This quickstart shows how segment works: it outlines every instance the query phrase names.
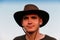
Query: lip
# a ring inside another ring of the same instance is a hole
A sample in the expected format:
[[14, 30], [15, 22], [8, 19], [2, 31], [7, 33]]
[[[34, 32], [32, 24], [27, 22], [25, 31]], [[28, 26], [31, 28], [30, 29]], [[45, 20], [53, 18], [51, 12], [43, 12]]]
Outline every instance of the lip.
[[29, 28], [33, 28], [35, 26], [26, 26]]

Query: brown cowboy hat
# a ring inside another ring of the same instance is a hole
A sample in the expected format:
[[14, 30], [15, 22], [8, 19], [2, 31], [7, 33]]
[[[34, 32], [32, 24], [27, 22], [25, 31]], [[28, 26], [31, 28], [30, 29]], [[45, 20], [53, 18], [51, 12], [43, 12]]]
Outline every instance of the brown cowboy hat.
[[40, 11], [38, 7], [32, 4], [28, 4], [26, 5], [25, 6], [23, 11], [21, 11], [15, 12], [14, 17], [14, 18], [18, 25], [22, 27], [22, 24], [21, 24], [23, 16], [27, 14], [32, 14], [32, 13], [36, 14], [40, 17], [41, 17], [43, 21], [42, 25], [39, 26], [42, 27], [47, 23], [49, 19], [49, 14], [45, 11], [41, 10]]

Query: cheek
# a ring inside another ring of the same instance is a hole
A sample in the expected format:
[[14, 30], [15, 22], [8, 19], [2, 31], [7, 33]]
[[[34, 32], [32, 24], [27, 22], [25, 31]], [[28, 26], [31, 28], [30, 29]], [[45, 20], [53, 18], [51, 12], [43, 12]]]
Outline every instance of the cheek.
[[39, 24], [41, 22], [39, 20], [35, 20], [34, 22], [35, 24]]
[[35, 21], [34, 24], [35, 26], [39, 27], [40, 26], [40, 22], [39, 21]]
[[22, 26], [26, 27], [25, 26], [27, 25], [27, 22], [26, 21], [22, 21]]

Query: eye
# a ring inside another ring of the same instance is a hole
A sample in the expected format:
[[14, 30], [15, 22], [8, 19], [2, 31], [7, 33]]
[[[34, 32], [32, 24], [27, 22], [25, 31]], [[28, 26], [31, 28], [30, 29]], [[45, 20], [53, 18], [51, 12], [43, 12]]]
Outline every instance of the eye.
[[30, 17], [33, 19], [37, 19], [37, 17], [35, 16]]
[[24, 20], [28, 19], [28, 17], [23, 17]]

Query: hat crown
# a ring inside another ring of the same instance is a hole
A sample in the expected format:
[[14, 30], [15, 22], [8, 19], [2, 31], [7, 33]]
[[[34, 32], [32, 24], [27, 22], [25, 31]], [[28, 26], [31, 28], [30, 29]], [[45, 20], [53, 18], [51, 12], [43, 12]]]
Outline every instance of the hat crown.
[[27, 4], [29, 5], [25, 5], [24, 10], [24, 11], [33, 10], [38, 10], [40, 9], [36, 6], [32, 4]]

